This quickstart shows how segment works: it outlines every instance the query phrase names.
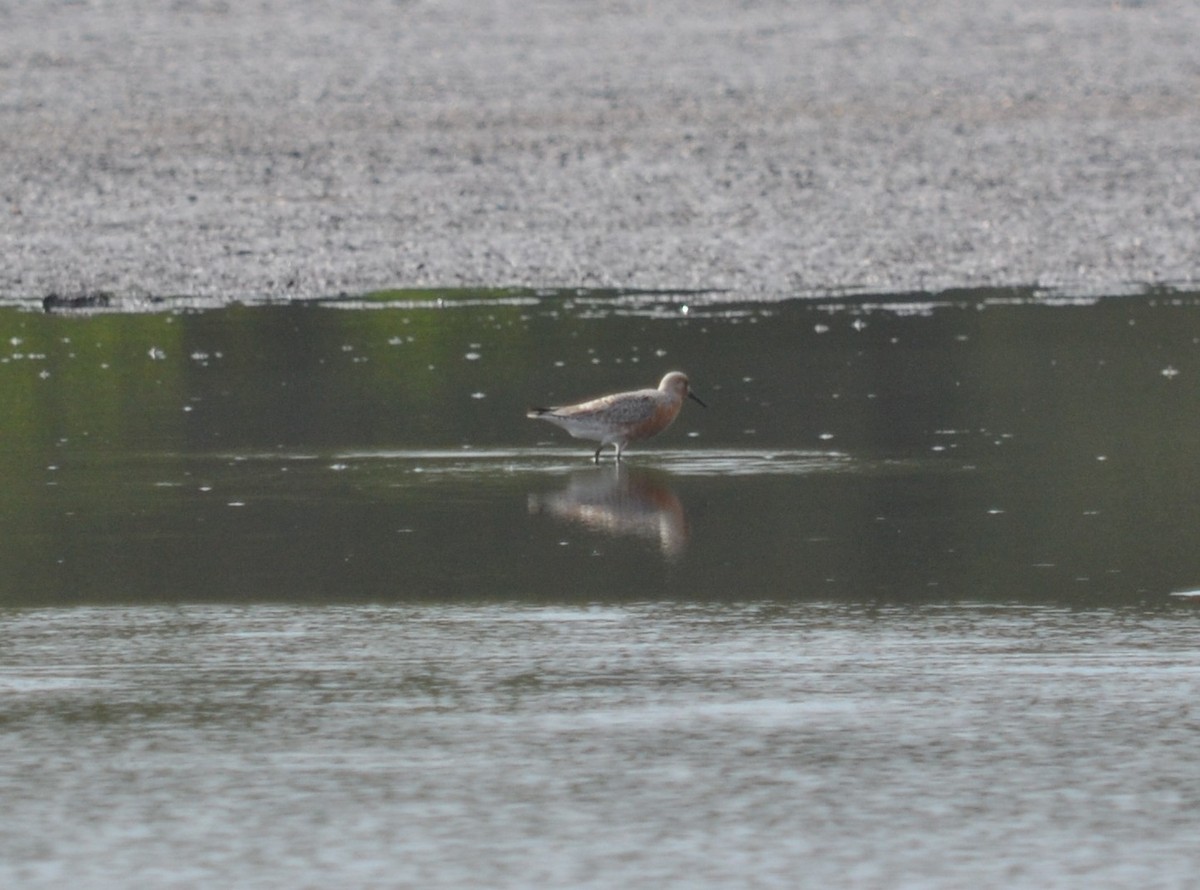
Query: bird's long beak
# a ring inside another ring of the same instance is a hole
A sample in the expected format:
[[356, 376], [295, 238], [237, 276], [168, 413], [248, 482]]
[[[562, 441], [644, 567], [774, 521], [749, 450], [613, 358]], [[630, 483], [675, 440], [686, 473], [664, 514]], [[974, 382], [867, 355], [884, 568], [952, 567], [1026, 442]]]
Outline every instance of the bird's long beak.
[[708, 406], [693, 392], [689, 390], [687, 397], [695, 401], [703, 407], [707, 408]]

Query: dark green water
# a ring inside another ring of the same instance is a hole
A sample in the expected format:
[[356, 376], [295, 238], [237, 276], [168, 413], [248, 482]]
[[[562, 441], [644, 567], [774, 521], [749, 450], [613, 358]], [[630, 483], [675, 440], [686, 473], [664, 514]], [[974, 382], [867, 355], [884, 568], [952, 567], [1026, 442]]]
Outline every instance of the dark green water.
[[[509, 295], [459, 293], [329, 304], [275, 306], [153, 315], [46, 315], [15, 310], [0, 313], [0, 450], [1, 602], [12, 604], [217, 600], [497, 598], [563, 599], [728, 598], [1044, 599], [1095, 602], [1159, 600], [1200, 583], [1200, 361], [1200, 305], [1194, 295], [1110, 299], [1085, 304], [1045, 305], [1018, 293], [969, 293], [941, 299], [687, 306], [687, 296]], [[523, 417], [525, 406], [650, 385], [675, 367], [687, 371], [710, 409], [689, 404], [672, 430], [632, 450], [622, 468], [589, 465], [589, 446]]]

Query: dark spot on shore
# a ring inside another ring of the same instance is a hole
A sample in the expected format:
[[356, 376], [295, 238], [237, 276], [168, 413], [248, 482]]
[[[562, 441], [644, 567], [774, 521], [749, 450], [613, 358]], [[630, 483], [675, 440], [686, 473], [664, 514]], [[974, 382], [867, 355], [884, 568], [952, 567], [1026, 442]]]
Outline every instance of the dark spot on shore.
[[75, 295], [67, 295], [51, 292], [44, 297], [42, 304], [44, 311], [48, 313], [56, 311], [107, 308], [111, 305], [112, 295], [106, 292], [86, 292]]

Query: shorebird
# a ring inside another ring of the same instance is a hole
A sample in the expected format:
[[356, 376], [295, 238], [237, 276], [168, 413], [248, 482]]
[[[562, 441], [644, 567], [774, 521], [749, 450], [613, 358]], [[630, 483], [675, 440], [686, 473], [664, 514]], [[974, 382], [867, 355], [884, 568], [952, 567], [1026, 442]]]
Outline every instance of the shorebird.
[[630, 443], [654, 436], [672, 424], [681, 409], [685, 398], [690, 398], [702, 406], [708, 407], [691, 391], [687, 375], [674, 371], [665, 375], [656, 389], [645, 389], [608, 395], [573, 405], [530, 409], [526, 417], [548, 421], [564, 429], [573, 437], [601, 442], [594, 455], [594, 461], [598, 463], [604, 447], [611, 444], [616, 448], [616, 460], [620, 462], [623, 449]]

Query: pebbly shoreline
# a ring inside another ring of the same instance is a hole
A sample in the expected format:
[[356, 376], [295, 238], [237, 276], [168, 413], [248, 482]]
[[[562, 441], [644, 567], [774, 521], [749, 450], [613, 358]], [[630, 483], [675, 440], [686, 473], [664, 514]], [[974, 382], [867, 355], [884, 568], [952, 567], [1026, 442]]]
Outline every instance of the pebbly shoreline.
[[1200, 5], [1166, 0], [1105, 4], [1050, 0], [815, 2], [464, 2], [262, 3], [129, 1], [120, 3], [9, 3], [0, 14], [0, 302], [107, 292], [115, 305], [132, 307], [166, 296], [211, 303], [318, 296], [414, 286], [701, 288], [766, 299], [847, 291], [896, 292], [1021, 285], [1089, 295], [1160, 285], [1194, 289], [1200, 277]]

